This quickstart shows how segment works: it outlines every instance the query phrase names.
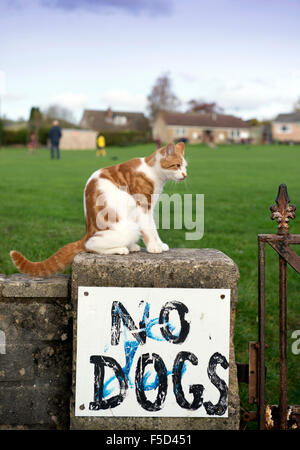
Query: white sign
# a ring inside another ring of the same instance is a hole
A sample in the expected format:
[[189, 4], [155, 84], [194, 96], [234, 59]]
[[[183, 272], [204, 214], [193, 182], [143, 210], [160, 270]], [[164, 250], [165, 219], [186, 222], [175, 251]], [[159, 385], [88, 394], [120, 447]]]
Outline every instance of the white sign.
[[115, 417], [119, 416], [170, 417], [228, 417], [229, 341], [230, 319], [230, 289], [136, 288], [93, 287], [78, 287], [78, 319], [75, 416], [100, 416]]

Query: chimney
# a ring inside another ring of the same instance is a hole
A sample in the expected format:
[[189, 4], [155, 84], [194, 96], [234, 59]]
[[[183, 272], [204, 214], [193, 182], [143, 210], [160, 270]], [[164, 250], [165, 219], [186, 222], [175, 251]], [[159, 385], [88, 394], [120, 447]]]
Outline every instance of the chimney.
[[111, 107], [108, 107], [107, 112], [107, 118], [108, 120], [112, 120], [112, 111]]

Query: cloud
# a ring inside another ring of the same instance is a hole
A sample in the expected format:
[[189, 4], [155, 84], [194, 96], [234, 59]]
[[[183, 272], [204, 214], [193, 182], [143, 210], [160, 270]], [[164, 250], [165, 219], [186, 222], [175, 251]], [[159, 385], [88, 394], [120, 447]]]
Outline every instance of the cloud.
[[11, 91], [7, 90], [6, 75], [4, 71], [0, 69], [0, 97], [6, 102], [13, 102], [23, 100], [27, 97], [26, 96], [25, 94], [21, 92]]
[[82, 108], [87, 104], [88, 98], [85, 94], [69, 92], [63, 92], [51, 98], [49, 103], [52, 105], [58, 105], [62, 106], [71, 110]]
[[63, 92], [60, 94], [56, 95], [49, 100], [48, 105], [52, 105], [61, 106], [71, 111], [78, 120], [83, 108], [87, 105], [88, 97], [84, 94], [77, 93], [73, 92]]
[[188, 83], [196, 83], [198, 81], [198, 77], [192, 74], [185, 72], [181, 72], [178, 74], [180, 78], [184, 81]]
[[[300, 84], [295, 81], [289, 80], [272, 80], [272, 82], [268, 82], [264, 80], [256, 79], [242, 82], [229, 82], [218, 89], [216, 93], [216, 98], [219, 104], [227, 111], [234, 112], [244, 117], [254, 116], [260, 118], [271, 118], [282, 112], [287, 112], [292, 110], [293, 105], [300, 94]], [[295, 86], [298, 84], [298, 88]]]
[[130, 111], [141, 111], [145, 109], [146, 105], [146, 96], [142, 94], [133, 94], [125, 90], [110, 90], [103, 94], [101, 100], [105, 105], [110, 106], [114, 109], [120, 109]]
[[13, 92], [6, 92], [5, 94], [4, 92], [3, 98], [5, 102], [13, 102], [22, 101], [26, 98], [25, 94], [21, 93]]
[[[259, 119], [272, 119], [280, 113], [291, 112], [296, 101], [300, 96], [300, 72], [296, 71], [284, 78], [274, 77], [271, 79], [260, 77], [255, 77], [247, 79], [243, 77], [238, 77], [225, 80], [216, 78], [204, 79], [199, 77], [198, 85], [202, 87], [195, 96], [184, 97], [185, 109], [187, 101], [193, 98], [200, 98], [204, 101], [211, 102], [215, 101], [220, 106], [224, 109], [225, 113], [239, 116], [245, 119], [256, 117]], [[190, 85], [191, 81], [184, 80]], [[190, 88], [188, 92], [192, 92]]]
[[2, 70], [0, 70], [0, 95], [4, 95], [6, 91], [6, 79], [5, 72]]
[[70, 11], [78, 9], [82, 9], [102, 12], [105, 13], [115, 12], [117, 10], [124, 10], [124, 11], [134, 15], [138, 15], [142, 13], [147, 13], [153, 15], [170, 15], [173, 9], [173, 0], [39, 0], [43, 6]]

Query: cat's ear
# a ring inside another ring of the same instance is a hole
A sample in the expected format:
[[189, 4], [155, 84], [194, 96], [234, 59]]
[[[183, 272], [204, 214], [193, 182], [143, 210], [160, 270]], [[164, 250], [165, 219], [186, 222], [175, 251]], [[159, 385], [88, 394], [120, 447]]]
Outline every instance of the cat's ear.
[[181, 153], [183, 156], [185, 149], [185, 147], [184, 142], [180, 142], [178, 143], [177, 143], [175, 148], [177, 152]]
[[161, 154], [166, 158], [173, 156], [175, 153], [175, 147], [173, 143], [169, 143], [169, 144], [161, 149], [160, 150]]

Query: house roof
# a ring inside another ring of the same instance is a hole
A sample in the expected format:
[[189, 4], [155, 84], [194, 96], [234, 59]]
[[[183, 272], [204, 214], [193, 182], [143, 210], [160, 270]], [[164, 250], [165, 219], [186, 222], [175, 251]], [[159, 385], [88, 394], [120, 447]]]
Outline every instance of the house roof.
[[[147, 119], [143, 113], [135, 112], [113, 111], [110, 109], [106, 110], [85, 110], [83, 114], [82, 118], [80, 122], [80, 126], [84, 128], [89, 128], [98, 131], [145, 131], [149, 129], [149, 123]], [[123, 118], [126, 118], [123, 124]]]
[[248, 128], [248, 124], [240, 118], [234, 116], [221, 114], [213, 114], [191, 113], [183, 113], [163, 112], [162, 115], [167, 125], [191, 126], [208, 127]]
[[295, 111], [297, 112], [283, 114], [279, 114], [274, 120], [274, 122], [281, 122], [285, 123], [292, 122], [300, 122], [300, 111]]

